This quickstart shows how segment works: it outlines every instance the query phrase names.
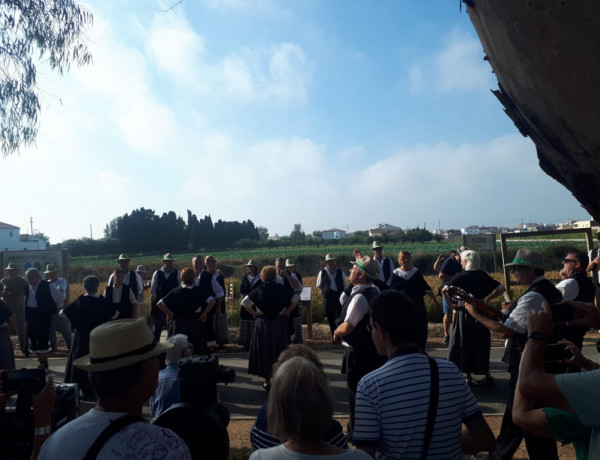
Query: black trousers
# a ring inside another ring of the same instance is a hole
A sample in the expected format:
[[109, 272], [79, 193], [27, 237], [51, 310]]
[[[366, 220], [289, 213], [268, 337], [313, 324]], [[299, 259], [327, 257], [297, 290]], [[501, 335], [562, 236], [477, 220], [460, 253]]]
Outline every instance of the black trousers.
[[524, 431], [512, 421], [512, 411], [518, 375], [517, 371], [510, 373], [509, 388], [509, 398], [503, 418], [500, 433], [497, 439], [497, 445], [494, 451], [490, 453], [488, 460], [511, 460], [524, 438], [530, 460], [558, 460], [557, 446], [555, 440], [534, 436]]
[[332, 336], [337, 326], [336, 320], [341, 314], [342, 306], [339, 301], [340, 294], [336, 291], [329, 291], [325, 296], [324, 301], [325, 311], [327, 316], [328, 322]]

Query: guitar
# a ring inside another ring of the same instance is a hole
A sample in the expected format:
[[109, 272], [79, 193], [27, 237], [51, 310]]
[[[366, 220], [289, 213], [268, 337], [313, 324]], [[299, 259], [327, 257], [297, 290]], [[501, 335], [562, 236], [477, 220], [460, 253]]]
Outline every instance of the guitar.
[[476, 298], [471, 294], [459, 287], [450, 285], [447, 290], [448, 296], [454, 300], [461, 300], [474, 306], [479, 312], [493, 317], [496, 319], [503, 321], [508, 317], [506, 314], [488, 305], [482, 301]]

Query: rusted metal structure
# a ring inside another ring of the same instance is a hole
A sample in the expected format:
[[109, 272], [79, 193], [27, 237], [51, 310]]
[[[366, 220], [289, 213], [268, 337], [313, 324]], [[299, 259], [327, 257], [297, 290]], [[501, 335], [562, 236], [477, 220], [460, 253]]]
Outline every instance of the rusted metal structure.
[[596, 220], [600, 219], [600, 60], [597, 55], [600, 48], [600, 28], [597, 23], [600, 16], [600, 1], [592, 0], [464, 0], [468, 13], [499, 83], [499, 89], [494, 92], [519, 131], [535, 143], [540, 166], [543, 171], [565, 186]]

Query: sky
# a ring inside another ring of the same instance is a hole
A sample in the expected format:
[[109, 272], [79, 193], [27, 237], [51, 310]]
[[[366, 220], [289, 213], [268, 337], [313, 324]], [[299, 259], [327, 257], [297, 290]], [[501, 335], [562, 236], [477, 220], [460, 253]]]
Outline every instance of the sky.
[[491, 91], [498, 85], [464, 7], [459, 11], [459, 1], [410, 2], [403, 0], [199, 0], [95, 0], [84, 4], [94, 15], [93, 25], [85, 33], [94, 62], [59, 76], [41, 62], [38, 72], [42, 111], [36, 144], [0, 161], [0, 180], [5, 196], [0, 209], [0, 221], [21, 227], [22, 235], [32, 228], [49, 236], [53, 244], [69, 238], [102, 237], [107, 222], [142, 206], [159, 214], [173, 210], [185, 219], [189, 209], [199, 217], [210, 214], [213, 220], [248, 220], [268, 228], [270, 235], [288, 235], [299, 222], [306, 233], [337, 227], [347, 231], [365, 230], [386, 223], [406, 228], [448, 229], [476, 225], [513, 227], [522, 222], [553, 223], [590, 217], [567, 190], [540, 170], [533, 141], [520, 135]]

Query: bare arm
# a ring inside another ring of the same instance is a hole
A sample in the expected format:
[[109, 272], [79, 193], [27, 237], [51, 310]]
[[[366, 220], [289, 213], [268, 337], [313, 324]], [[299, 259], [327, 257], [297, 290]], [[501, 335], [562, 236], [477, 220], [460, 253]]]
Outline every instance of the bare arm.
[[465, 308], [473, 318], [491, 331], [503, 338], [508, 338], [512, 337], [516, 332], [503, 324], [495, 320], [486, 317], [478, 313], [477, 309], [473, 305], [469, 303], [465, 303]]
[[217, 302], [213, 297], [209, 297], [210, 300], [208, 301], [206, 306], [203, 310], [200, 316], [200, 320], [203, 322], [206, 321], [206, 318], [208, 314], [215, 306]]
[[506, 288], [503, 286], [499, 289], [495, 289], [485, 300], [486, 304], [487, 303], [493, 299], [501, 295], [505, 292], [506, 292]]
[[443, 254], [440, 254], [437, 258], [433, 266], [433, 270], [437, 272], [439, 272], [442, 264], [445, 259]]
[[333, 340], [337, 342], [341, 341], [341, 338], [348, 335], [352, 333], [355, 327], [353, 325], [346, 321], [343, 322], [343, 323], [338, 326], [334, 332]]
[[466, 424], [462, 431], [462, 449], [464, 453], [471, 454], [484, 451], [488, 452], [494, 449], [496, 444], [495, 438], [485, 419], [481, 416], [473, 420]]
[[515, 392], [512, 414], [512, 416], [514, 423], [526, 431], [536, 436], [547, 438], [551, 438], [552, 437], [548, 429], [545, 413], [542, 409], [535, 409], [532, 403], [525, 399], [519, 390], [519, 383], [517, 383], [517, 388]]
[[157, 304], [157, 306], [162, 312], [166, 314], [167, 320], [168, 324], [169, 323], [173, 317], [173, 313], [161, 299]]

